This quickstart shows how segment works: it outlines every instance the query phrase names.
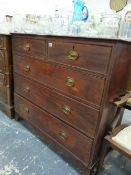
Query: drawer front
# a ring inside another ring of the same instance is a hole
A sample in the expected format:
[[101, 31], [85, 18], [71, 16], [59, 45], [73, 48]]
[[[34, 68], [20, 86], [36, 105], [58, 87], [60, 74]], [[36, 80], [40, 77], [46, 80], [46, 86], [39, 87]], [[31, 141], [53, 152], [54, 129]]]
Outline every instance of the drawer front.
[[83, 69], [87, 69], [91, 71], [98, 72], [104, 74], [107, 72], [108, 65], [110, 57], [111, 49], [111, 47], [97, 45], [79, 44], [70, 43], [66, 43], [55, 41], [48, 41], [48, 60], [55, 62], [61, 63], [73, 66], [82, 68]]
[[27, 98], [34, 103], [39, 106], [58, 117], [69, 124], [83, 132], [87, 135], [91, 137], [94, 137], [98, 119], [99, 111], [96, 110], [80, 103], [74, 100], [62, 95], [55, 92], [45, 87], [40, 84], [25, 78], [17, 74], [14, 75], [15, 92]]
[[104, 85], [104, 81], [106, 81], [102, 78], [99, 78], [95, 76], [87, 74], [84, 72], [80, 72], [73, 70], [67, 69], [60, 66], [57, 66], [52, 64], [39, 62], [38, 60], [30, 60], [30, 58], [25, 58], [18, 56], [14, 56], [14, 70], [15, 72], [23, 75], [28, 77], [52, 87], [62, 91], [67, 94], [75, 98], [89, 102], [99, 106], [101, 102], [103, 91]]
[[4, 50], [0, 50], [0, 72], [3, 73], [5, 72], [5, 63], [4, 65], [5, 59], [5, 53], [4, 55], [5, 51]]
[[45, 132], [55, 140], [61, 144], [69, 150], [82, 161], [86, 164], [88, 164], [90, 154], [92, 145], [92, 140], [85, 136], [80, 133], [74, 129], [57, 119], [53, 117], [48, 113], [42, 110], [23, 98], [15, 94], [15, 109], [18, 114], [30, 122], [42, 131], [44, 131]]
[[17, 52], [17, 54], [21, 54], [30, 56], [38, 59], [42, 59], [43, 60], [46, 54], [46, 42], [45, 40], [37, 39], [22, 37], [13, 37], [13, 44], [14, 52]]

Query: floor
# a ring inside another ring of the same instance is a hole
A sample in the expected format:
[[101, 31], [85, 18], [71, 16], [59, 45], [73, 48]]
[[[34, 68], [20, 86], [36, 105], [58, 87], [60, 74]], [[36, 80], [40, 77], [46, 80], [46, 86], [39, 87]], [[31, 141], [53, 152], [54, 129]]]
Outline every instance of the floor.
[[[42, 141], [36, 136], [24, 125], [23, 121], [19, 122], [15, 121], [16, 120], [11, 120], [5, 115], [1, 112], [0, 113], [0, 175], [81, 175], [81, 170], [75, 167], [75, 168], [71, 166], [71, 165], [61, 158], [60, 153], [56, 153], [50, 148], [50, 144], [45, 143]], [[106, 157], [103, 170], [100, 175], [131, 175], [131, 161], [130, 161], [116, 152], [112, 152]], [[131, 121], [131, 111], [126, 111], [124, 115], [124, 121]]]

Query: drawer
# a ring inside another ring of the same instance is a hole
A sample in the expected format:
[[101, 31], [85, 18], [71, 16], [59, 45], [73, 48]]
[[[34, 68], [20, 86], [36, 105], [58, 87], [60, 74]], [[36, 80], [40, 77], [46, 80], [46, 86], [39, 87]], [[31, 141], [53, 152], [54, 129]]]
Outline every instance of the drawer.
[[43, 60], [46, 54], [46, 41], [41, 39], [37, 39], [22, 37], [13, 37], [13, 52], [22, 55], [20, 54], [25, 55], [27, 55], [31, 57], [38, 58], [36, 59], [41, 59]]
[[15, 109], [16, 111], [21, 117], [26, 119], [27, 120], [43, 132], [44, 132], [50, 136], [54, 141], [58, 142], [71, 152], [74, 156], [81, 160], [83, 163], [87, 165], [89, 161], [90, 154], [93, 141], [89, 138], [80, 133], [76, 130], [67, 125], [63, 122], [55, 118], [51, 115], [43, 110], [34, 105], [30, 102], [19, 96], [15, 94]]
[[59, 118], [64, 121], [81, 131], [87, 135], [91, 137], [94, 137], [98, 119], [99, 111], [96, 110], [86, 105], [84, 105], [72, 99], [58, 93], [48, 88], [47, 88], [40, 84], [34, 81], [32, 81], [21, 76], [15, 73], [14, 78], [14, 82], [15, 92], [19, 94], [28, 99], [37, 105], [51, 113]]
[[107, 46], [94, 45], [74, 43], [62, 42], [58, 41], [54, 41], [50, 40], [49, 42], [48, 40], [48, 60], [59, 63], [73, 66], [78, 67], [83, 69], [87, 69], [87, 70], [96, 72], [104, 74], [107, 72], [108, 65], [110, 57], [111, 51], [111, 47]]
[[47, 63], [41, 62], [37, 60], [31, 60], [30, 58], [26, 58], [19, 56], [14, 56], [14, 70], [15, 72], [33, 79], [37, 81], [45, 84], [51, 87], [59, 90], [75, 98], [82, 100], [87, 101], [94, 104], [98, 106], [101, 104], [102, 95], [104, 86], [104, 78], [102, 78], [92, 75], [85, 73], [87, 72], [77, 71], [73, 70]]

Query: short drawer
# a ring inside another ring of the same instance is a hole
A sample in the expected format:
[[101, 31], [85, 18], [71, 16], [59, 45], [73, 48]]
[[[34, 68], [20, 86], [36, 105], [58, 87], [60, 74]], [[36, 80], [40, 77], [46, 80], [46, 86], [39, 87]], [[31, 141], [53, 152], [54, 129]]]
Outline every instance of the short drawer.
[[48, 40], [48, 60], [59, 63], [73, 66], [78, 67], [83, 69], [87, 69], [87, 70], [104, 74], [106, 74], [108, 68], [108, 64], [110, 59], [111, 49], [111, 47], [107, 46], [96, 45], [84, 44], [75, 43], [67, 42], [54, 41], [50, 40], [49, 42]]
[[83, 100], [87, 102], [92, 103], [98, 106], [102, 103], [101, 102], [103, 91], [105, 79], [94, 75], [88, 74], [86, 72], [73, 70], [52, 64], [41, 62], [37, 60], [29, 60], [31, 59], [26, 57], [26, 58], [18, 56], [14, 56], [14, 70], [15, 72], [37, 81], [45, 84], [50, 87], [54, 88], [63, 92], [71, 96], [80, 100]]
[[25, 38], [27, 37], [13, 37], [13, 52], [22, 55], [20, 54], [25, 55], [27, 55], [34, 58], [41, 59], [43, 60], [46, 54], [46, 41], [43, 39]]
[[42, 85], [36, 82], [23, 77], [15, 73], [14, 78], [14, 82], [15, 92], [19, 94], [28, 99], [37, 105], [51, 113], [69, 124], [74, 127], [91, 137], [94, 137], [98, 119], [99, 111], [96, 110], [86, 105], [84, 105], [74, 100], [45, 87]]
[[53, 117], [53, 116], [37, 107], [28, 101], [21, 97], [15, 94], [15, 110], [21, 117], [26, 119], [27, 120], [42, 131], [46, 133], [51, 137], [57, 142], [58, 142], [64, 146], [67, 149], [76, 157], [81, 160], [84, 164], [88, 165], [92, 145], [93, 141], [89, 138], [80, 133], [76, 130], [67, 125], [63, 122]]

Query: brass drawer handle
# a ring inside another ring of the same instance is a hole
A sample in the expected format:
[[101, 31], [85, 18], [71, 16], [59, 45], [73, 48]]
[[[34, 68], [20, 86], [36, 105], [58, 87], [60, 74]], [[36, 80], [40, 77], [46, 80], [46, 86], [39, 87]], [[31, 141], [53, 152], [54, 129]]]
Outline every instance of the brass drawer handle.
[[64, 131], [60, 131], [58, 134], [60, 138], [64, 141], [67, 139], [67, 135]]
[[28, 72], [30, 71], [30, 66], [29, 65], [25, 65], [24, 68], [25, 71]]
[[69, 115], [71, 112], [71, 108], [69, 106], [65, 105], [61, 108], [63, 113], [67, 115]]
[[27, 53], [28, 52], [31, 50], [31, 47], [29, 43], [27, 43], [26, 45], [25, 43], [24, 49]]
[[29, 93], [30, 91], [30, 86], [29, 88], [28, 86], [24, 88], [24, 92]]
[[79, 54], [75, 51], [71, 50], [69, 53], [68, 58], [69, 59], [74, 61], [78, 59], [79, 58]]
[[65, 82], [66, 85], [70, 87], [74, 87], [75, 85], [75, 80], [74, 79], [70, 77], [66, 77]]
[[24, 107], [24, 111], [27, 113], [29, 113], [29, 108], [28, 107]]

